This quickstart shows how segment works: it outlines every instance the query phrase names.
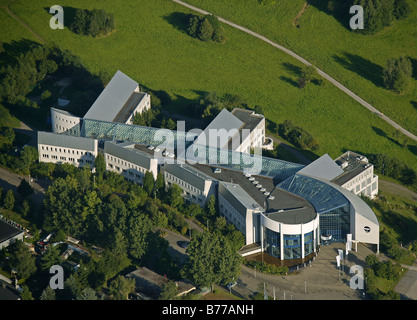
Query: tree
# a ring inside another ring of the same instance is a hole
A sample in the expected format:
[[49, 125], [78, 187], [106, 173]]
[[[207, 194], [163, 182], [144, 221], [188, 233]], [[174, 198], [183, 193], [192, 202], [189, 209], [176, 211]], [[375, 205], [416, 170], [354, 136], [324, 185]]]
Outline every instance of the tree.
[[95, 159], [95, 166], [96, 172], [98, 176], [103, 176], [103, 175], [106, 170], [106, 165], [104, 157], [101, 153], [98, 153], [97, 157]]
[[175, 299], [178, 293], [178, 291], [176, 283], [173, 281], [169, 280], [168, 282], [163, 284], [161, 290], [160, 296], [159, 296], [158, 300], [171, 300]]
[[393, 90], [401, 94], [406, 92], [410, 86], [412, 74], [412, 65], [410, 59], [405, 57], [400, 57], [396, 58], [392, 58], [388, 60], [385, 68], [383, 72], [383, 77], [384, 83], [386, 88]]
[[60, 254], [59, 250], [57, 246], [53, 246], [49, 247], [41, 258], [40, 260], [41, 260], [40, 266], [42, 270], [49, 270], [53, 265], [57, 265], [59, 264], [61, 260], [60, 258]]
[[22, 160], [25, 166], [26, 171], [29, 171], [30, 169], [37, 160], [38, 160], [39, 156], [37, 148], [35, 148], [31, 146], [25, 146], [20, 153], [20, 157]]
[[120, 275], [115, 278], [115, 279], [111, 281], [109, 288], [110, 293], [113, 297], [114, 300], [126, 300], [128, 299], [128, 295], [135, 290], [135, 280], [131, 278], [126, 278]]
[[146, 172], [143, 179], [143, 188], [149, 196], [151, 196], [154, 190], [155, 184], [154, 176], [153, 175], [150, 171], [146, 171]]
[[211, 40], [213, 35], [214, 29], [209, 20], [206, 16], [201, 22], [198, 28], [197, 33], [198, 38], [202, 41], [207, 41]]
[[164, 177], [162, 172], [159, 172], [157, 176], [157, 178], [155, 184], [156, 191], [160, 194], [164, 190], [165, 186], [165, 182]]
[[5, 209], [12, 210], [13, 210], [15, 203], [15, 198], [13, 190], [9, 189], [6, 194], [4, 201], [4, 205]]
[[34, 298], [32, 294], [27, 285], [23, 285], [22, 288], [21, 295], [21, 299], [24, 300], [34, 300]]
[[29, 250], [29, 249], [22, 241], [19, 241], [8, 247], [11, 252], [11, 258], [9, 262], [11, 269], [15, 269], [19, 278], [27, 278], [36, 272], [35, 258]]
[[240, 265], [242, 261], [241, 257], [237, 252], [233, 250], [228, 241], [222, 235], [215, 233], [204, 232], [195, 236], [188, 247], [187, 251], [189, 258], [181, 271], [181, 275], [185, 277], [200, 287], [211, 286], [215, 283], [226, 284], [236, 279], [240, 271]]
[[131, 216], [129, 220], [128, 238], [129, 246], [129, 255], [136, 259], [140, 259], [145, 253], [147, 249], [148, 243], [148, 236], [151, 231], [151, 223], [149, 217], [137, 211], [135, 211]]
[[197, 37], [197, 33], [198, 27], [200, 23], [200, 21], [199, 17], [195, 15], [191, 15], [191, 16], [189, 19], [187, 29], [188, 34], [193, 37]]
[[33, 194], [33, 189], [27, 181], [26, 179], [22, 179], [20, 184], [19, 185], [17, 189], [17, 191], [21, 196], [25, 198], [32, 194]]
[[43, 291], [41, 294], [39, 299], [42, 300], [54, 300], [56, 299], [56, 295], [54, 290], [48, 285]]
[[216, 197], [213, 195], [211, 195], [207, 201], [206, 204], [206, 211], [210, 218], [211, 217], [215, 217], [217, 214], [217, 204]]
[[96, 292], [92, 288], [88, 287], [84, 289], [83, 289], [80, 294], [76, 296], [76, 300], [97, 300]]
[[301, 70], [301, 77], [305, 79], [306, 82], [311, 82], [309, 81], [313, 80], [313, 77], [316, 72], [316, 70], [314, 66], [312, 65], [303, 65], [302, 69]]
[[183, 191], [178, 185], [174, 184], [173, 184], [169, 190], [168, 195], [168, 201], [172, 207], [177, 208], [182, 206], [184, 202], [184, 200], [182, 196]]
[[405, 19], [409, 14], [411, 10], [407, 0], [394, 0], [394, 10], [393, 14], [395, 18], [399, 20], [401, 19]]

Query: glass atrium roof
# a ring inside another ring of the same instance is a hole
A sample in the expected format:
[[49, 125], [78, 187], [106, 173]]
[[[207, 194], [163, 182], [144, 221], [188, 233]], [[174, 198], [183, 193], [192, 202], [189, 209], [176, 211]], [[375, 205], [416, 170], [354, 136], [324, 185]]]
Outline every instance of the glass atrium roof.
[[349, 204], [349, 202], [343, 194], [328, 184], [316, 179], [307, 176], [296, 174], [295, 175], [278, 184], [277, 187], [281, 188], [299, 196], [309, 201], [314, 206], [317, 213], [321, 214], [344, 206]]
[[263, 175], [275, 178], [282, 181], [293, 175], [298, 171], [304, 167], [304, 165], [266, 157], [233, 151], [228, 149], [222, 149], [206, 146], [192, 144], [198, 135], [193, 133], [118, 123], [86, 119], [82, 119], [82, 122], [63, 134], [99, 139], [122, 141], [128, 141], [139, 144], [159, 146], [177, 150], [177, 157], [184, 160], [216, 165], [255, 174]]

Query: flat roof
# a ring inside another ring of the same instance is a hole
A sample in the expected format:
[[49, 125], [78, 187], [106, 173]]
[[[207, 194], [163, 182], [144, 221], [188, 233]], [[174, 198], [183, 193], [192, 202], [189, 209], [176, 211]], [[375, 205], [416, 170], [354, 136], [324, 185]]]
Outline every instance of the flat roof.
[[234, 108], [231, 113], [245, 124], [244, 125], [241, 129], [248, 129], [251, 131], [258, 126], [260, 122], [264, 119], [264, 116], [255, 113], [254, 111], [245, 109], [238, 108]]
[[332, 182], [336, 184], [341, 186], [355, 177], [364, 171], [372, 165], [368, 163], [367, 158], [354, 152], [348, 151], [341, 156], [336, 159], [335, 162], [338, 165], [343, 168], [343, 173], [332, 180]]
[[23, 232], [25, 232], [24, 231], [17, 228], [2, 220], [0, 220], [0, 243], [1, 243]]
[[[296, 224], [309, 222], [317, 216], [313, 206], [306, 199], [276, 187], [274, 179], [270, 177], [255, 175], [251, 175], [255, 180], [251, 181], [240, 171], [222, 168], [220, 173], [214, 173], [215, 166], [196, 164], [195, 167], [199, 170], [209, 175], [218, 180], [239, 185], [261, 208], [270, 218], [276, 221], [288, 224]], [[243, 203], [250, 203], [251, 201], [244, 200]], [[270, 192], [270, 195], [265, 195], [264, 192]], [[262, 187], [266, 190], [261, 192]], [[259, 182], [255, 185], [253, 181]], [[261, 185], [263, 186], [260, 188], [256, 186]], [[271, 195], [274, 199], [269, 199]]]

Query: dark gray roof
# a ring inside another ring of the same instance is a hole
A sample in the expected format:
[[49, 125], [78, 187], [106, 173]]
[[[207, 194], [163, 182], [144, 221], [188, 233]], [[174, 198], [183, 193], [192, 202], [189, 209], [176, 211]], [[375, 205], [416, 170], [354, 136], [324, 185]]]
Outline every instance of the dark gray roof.
[[25, 232], [17, 228], [2, 220], [0, 220], [0, 243], [1, 243], [23, 232]]
[[349, 151], [345, 153], [336, 159], [335, 158], [335, 163], [341, 167], [344, 172], [331, 181], [341, 186], [364, 171], [372, 165], [368, 163], [368, 159], [363, 156], [353, 152]]
[[124, 160], [149, 170], [151, 166], [151, 161], [153, 157], [147, 153], [136, 148], [135, 149], [135, 145], [129, 142], [125, 143], [119, 143], [111, 141], [105, 141], [104, 148], [104, 152], [120, 158]]
[[133, 92], [127, 101], [121, 109], [113, 120], [113, 122], [115, 122], [126, 123], [126, 122], [134, 110], [143, 98], [145, 97], [146, 93], [140, 92]]
[[245, 124], [242, 128], [243, 129], [249, 129], [251, 132], [257, 125], [258, 127], [259, 123], [265, 118], [261, 115], [256, 114], [253, 112], [255, 111], [238, 108], [234, 108], [231, 113]]
[[126, 75], [122, 72], [118, 70], [111, 80], [93, 104], [83, 118], [89, 119], [107, 121], [112, 122], [138, 86], [138, 83]]
[[238, 184], [221, 181], [219, 184], [219, 193], [245, 218], [246, 210], [250, 210], [263, 211], [262, 207], [258, 203]]
[[[254, 202], [260, 206], [259, 210], [269, 214], [271, 219], [288, 224], [301, 223], [305, 223], [310, 221], [316, 217], [316, 213], [313, 206], [306, 200], [296, 195], [281, 189], [275, 187], [275, 182], [273, 178], [259, 175], [251, 175], [259, 184], [269, 192], [273, 199], [269, 199], [269, 196], [265, 195], [254, 183], [240, 171], [222, 168], [220, 173], [214, 173], [215, 166], [196, 164], [194, 167], [220, 181], [226, 182], [230, 185], [236, 185], [236, 187], [228, 188], [230, 194], [234, 196], [234, 199], [230, 200], [234, 207], [242, 209], [250, 208]], [[219, 182], [219, 190], [225, 190], [224, 184], [220, 187], [221, 182]], [[281, 210], [285, 210], [278, 214], [274, 214]], [[231, 190], [235, 191], [235, 193], [230, 191]]]
[[188, 164], [164, 164], [164, 171], [171, 174], [188, 183], [200, 190], [204, 190], [205, 181], [210, 181], [214, 180], [213, 178], [192, 166]]
[[96, 151], [96, 140], [91, 138], [87, 138], [71, 136], [60, 134], [52, 133], [48, 132], [38, 131], [38, 144], [42, 144], [47, 145], [61, 147], [77, 149], [90, 151], [92, 152]]

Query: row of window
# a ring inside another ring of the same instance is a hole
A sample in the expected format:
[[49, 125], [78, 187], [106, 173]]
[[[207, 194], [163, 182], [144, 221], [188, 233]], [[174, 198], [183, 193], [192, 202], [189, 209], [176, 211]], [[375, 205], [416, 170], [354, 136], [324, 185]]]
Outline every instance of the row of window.
[[201, 196], [203, 193], [201, 190], [182, 180], [171, 174], [167, 172], [165, 172], [165, 179], [167, 180], [169, 179], [180, 186], [187, 189], [192, 192]]
[[[112, 156], [108, 154], [107, 153], [106, 157], [108, 161], [112, 161], [115, 163], [117, 163], [129, 168], [129, 169], [133, 169], [144, 174], [146, 173], [147, 169], [144, 168], [136, 165], [124, 160], [117, 157]], [[111, 165], [111, 168], [113, 168], [113, 165]], [[110, 166], [109, 162], [108, 165]]]
[[[67, 161], [67, 157], [61, 156], [59, 157], [55, 155], [41, 154], [41, 157], [45, 159], [49, 159], [50, 158], [54, 160], [58, 160], [58, 159], [62, 161]], [[77, 159], [78, 164], [79, 163], [82, 163], [93, 164], [93, 161], [89, 160], [81, 159]], [[72, 162], [76, 162], [76, 159], [71, 157], [68, 157], [68, 161]]]
[[81, 155], [93, 157], [95, 156], [90, 152], [86, 151], [87, 152], [72, 149], [68, 149], [56, 147], [45, 146], [41, 146], [41, 150], [56, 152], [78, 155]]

